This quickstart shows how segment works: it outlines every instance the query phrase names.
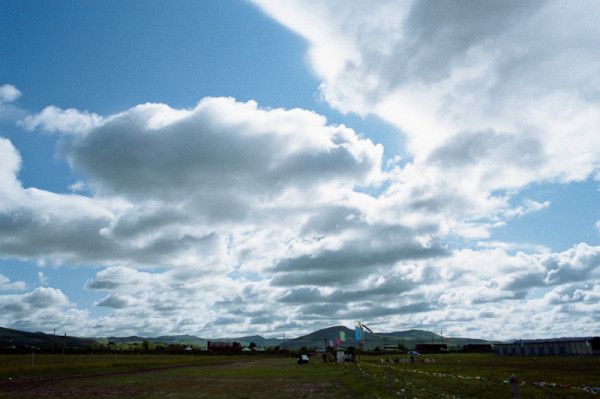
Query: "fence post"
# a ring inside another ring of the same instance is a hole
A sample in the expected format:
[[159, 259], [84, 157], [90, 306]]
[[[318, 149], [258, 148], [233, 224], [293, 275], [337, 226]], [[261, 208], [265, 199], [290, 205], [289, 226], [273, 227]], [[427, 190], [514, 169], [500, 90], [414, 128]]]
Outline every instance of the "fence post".
[[387, 370], [388, 376], [388, 393], [391, 397], [392, 393], [392, 372], [391, 365], [388, 358], [388, 366]]
[[520, 399], [519, 384], [517, 377], [513, 375], [510, 379], [511, 389], [511, 398], [516, 399]]

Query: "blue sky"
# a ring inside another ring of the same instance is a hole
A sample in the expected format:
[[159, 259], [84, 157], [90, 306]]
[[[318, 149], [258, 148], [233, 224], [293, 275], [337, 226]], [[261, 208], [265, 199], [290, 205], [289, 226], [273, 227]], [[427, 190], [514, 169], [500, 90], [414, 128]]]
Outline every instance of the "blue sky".
[[[389, 331], [414, 327], [446, 330], [455, 335], [514, 337], [513, 320], [502, 332], [493, 328], [507, 316], [488, 317], [490, 308], [528, 309], [556, 323], [550, 330], [544, 321], [528, 321], [531, 335], [560, 335], [569, 331], [563, 321], [571, 314], [588, 334], [598, 322], [600, 238], [598, 124], [600, 88], [594, 74], [598, 7], [593, 3], [577, 28], [572, 21], [581, 11], [554, 1], [496, 9], [493, 3], [451, 5], [442, 13], [427, 2], [411, 7], [395, 2], [304, 5], [260, 0], [188, 2], [0, 2], [0, 137], [4, 137], [0, 200], [0, 307], [22, 310], [6, 312], [0, 325], [43, 330], [56, 326], [89, 335], [191, 333], [200, 335], [284, 332], [292, 334], [360, 318]], [[272, 312], [274, 302], [286, 307], [283, 313]], [[549, 55], [543, 45], [552, 42], [556, 51]], [[224, 323], [241, 312], [249, 316]]]

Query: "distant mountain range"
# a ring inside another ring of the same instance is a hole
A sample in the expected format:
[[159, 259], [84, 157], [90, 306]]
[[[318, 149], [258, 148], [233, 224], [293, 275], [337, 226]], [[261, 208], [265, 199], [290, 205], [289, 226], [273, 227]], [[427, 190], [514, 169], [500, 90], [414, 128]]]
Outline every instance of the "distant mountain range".
[[152, 343], [175, 344], [196, 345], [205, 346], [208, 341], [224, 341], [228, 342], [233, 341], [241, 343], [243, 346], [247, 346], [253, 342], [259, 347], [273, 347], [281, 345], [283, 341], [282, 339], [274, 338], [266, 338], [259, 335], [247, 336], [240, 337], [206, 338], [190, 335], [173, 335], [171, 336], [145, 337], [136, 336], [122, 337], [113, 337], [95, 338], [98, 342], [105, 343], [112, 342], [116, 344], [129, 344], [140, 343], [146, 340]]
[[[116, 344], [130, 344], [141, 343], [145, 340], [154, 343], [195, 345], [204, 346], [207, 341], [236, 341], [247, 347], [252, 341], [259, 347], [272, 347], [279, 346], [283, 348], [319, 347], [324, 348], [329, 340], [334, 340], [340, 336], [340, 332], [345, 333], [344, 346], [357, 346], [354, 335], [354, 331], [344, 326], [335, 326], [319, 330], [303, 336], [285, 340], [277, 338], [267, 338], [257, 335], [239, 337], [215, 338], [206, 338], [190, 335], [176, 335], [153, 337], [130, 336], [124, 337], [80, 338], [48, 334], [40, 332], [29, 332], [10, 329], [0, 327], [0, 349], [15, 347], [36, 347], [41, 349], [58, 348], [82, 348], [112, 342]], [[490, 341], [468, 338], [447, 338], [425, 330], [407, 330], [403, 331], [371, 334], [365, 331], [365, 342], [368, 348], [397, 347], [400, 343], [410, 349], [420, 343], [444, 343], [451, 347], [479, 343], [490, 343]]]

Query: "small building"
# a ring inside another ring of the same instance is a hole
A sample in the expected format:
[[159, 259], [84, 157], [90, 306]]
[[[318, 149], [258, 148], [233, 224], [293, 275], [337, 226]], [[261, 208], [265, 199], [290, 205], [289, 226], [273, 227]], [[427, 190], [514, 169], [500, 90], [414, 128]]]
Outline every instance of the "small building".
[[241, 352], [243, 347], [240, 343], [236, 342], [222, 342], [224, 341], [215, 342], [207, 341], [207, 350], [220, 353], [232, 353]]
[[414, 350], [418, 352], [423, 354], [428, 353], [446, 353], [447, 351], [447, 345], [445, 344], [417, 344]]
[[497, 355], [520, 356], [585, 356], [600, 355], [600, 337], [584, 337], [580, 338], [565, 338], [549, 339], [527, 340], [519, 340], [511, 343], [497, 344], [494, 345], [494, 350]]

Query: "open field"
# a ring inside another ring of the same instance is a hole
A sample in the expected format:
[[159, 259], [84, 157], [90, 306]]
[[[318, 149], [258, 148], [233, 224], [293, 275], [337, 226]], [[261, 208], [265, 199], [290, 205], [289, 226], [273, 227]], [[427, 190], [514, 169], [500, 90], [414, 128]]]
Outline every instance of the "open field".
[[322, 362], [320, 358], [311, 358], [311, 364], [298, 366], [293, 357], [243, 356], [115, 355], [37, 355], [33, 367], [31, 355], [0, 355], [0, 398], [116, 397], [173, 398], [221, 397], [248, 398], [271, 397], [288, 398], [401, 397], [436, 398], [441, 397], [467, 397], [500, 398], [510, 397], [511, 387], [505, 380], [514, 373], [524, 382], [519, 387], [523, 397], [539, 398], [550, 397], [590, 397], [583, 387], [600, 387], [600, 358], [539, 358], [501, 357], [491, 354], [423, 355], [417, 364], [403, 363], [407, 356], [399, 356], [399, 362], [392, 356], [376, 357], [359, 357], [358, 364], [336, 365]]

